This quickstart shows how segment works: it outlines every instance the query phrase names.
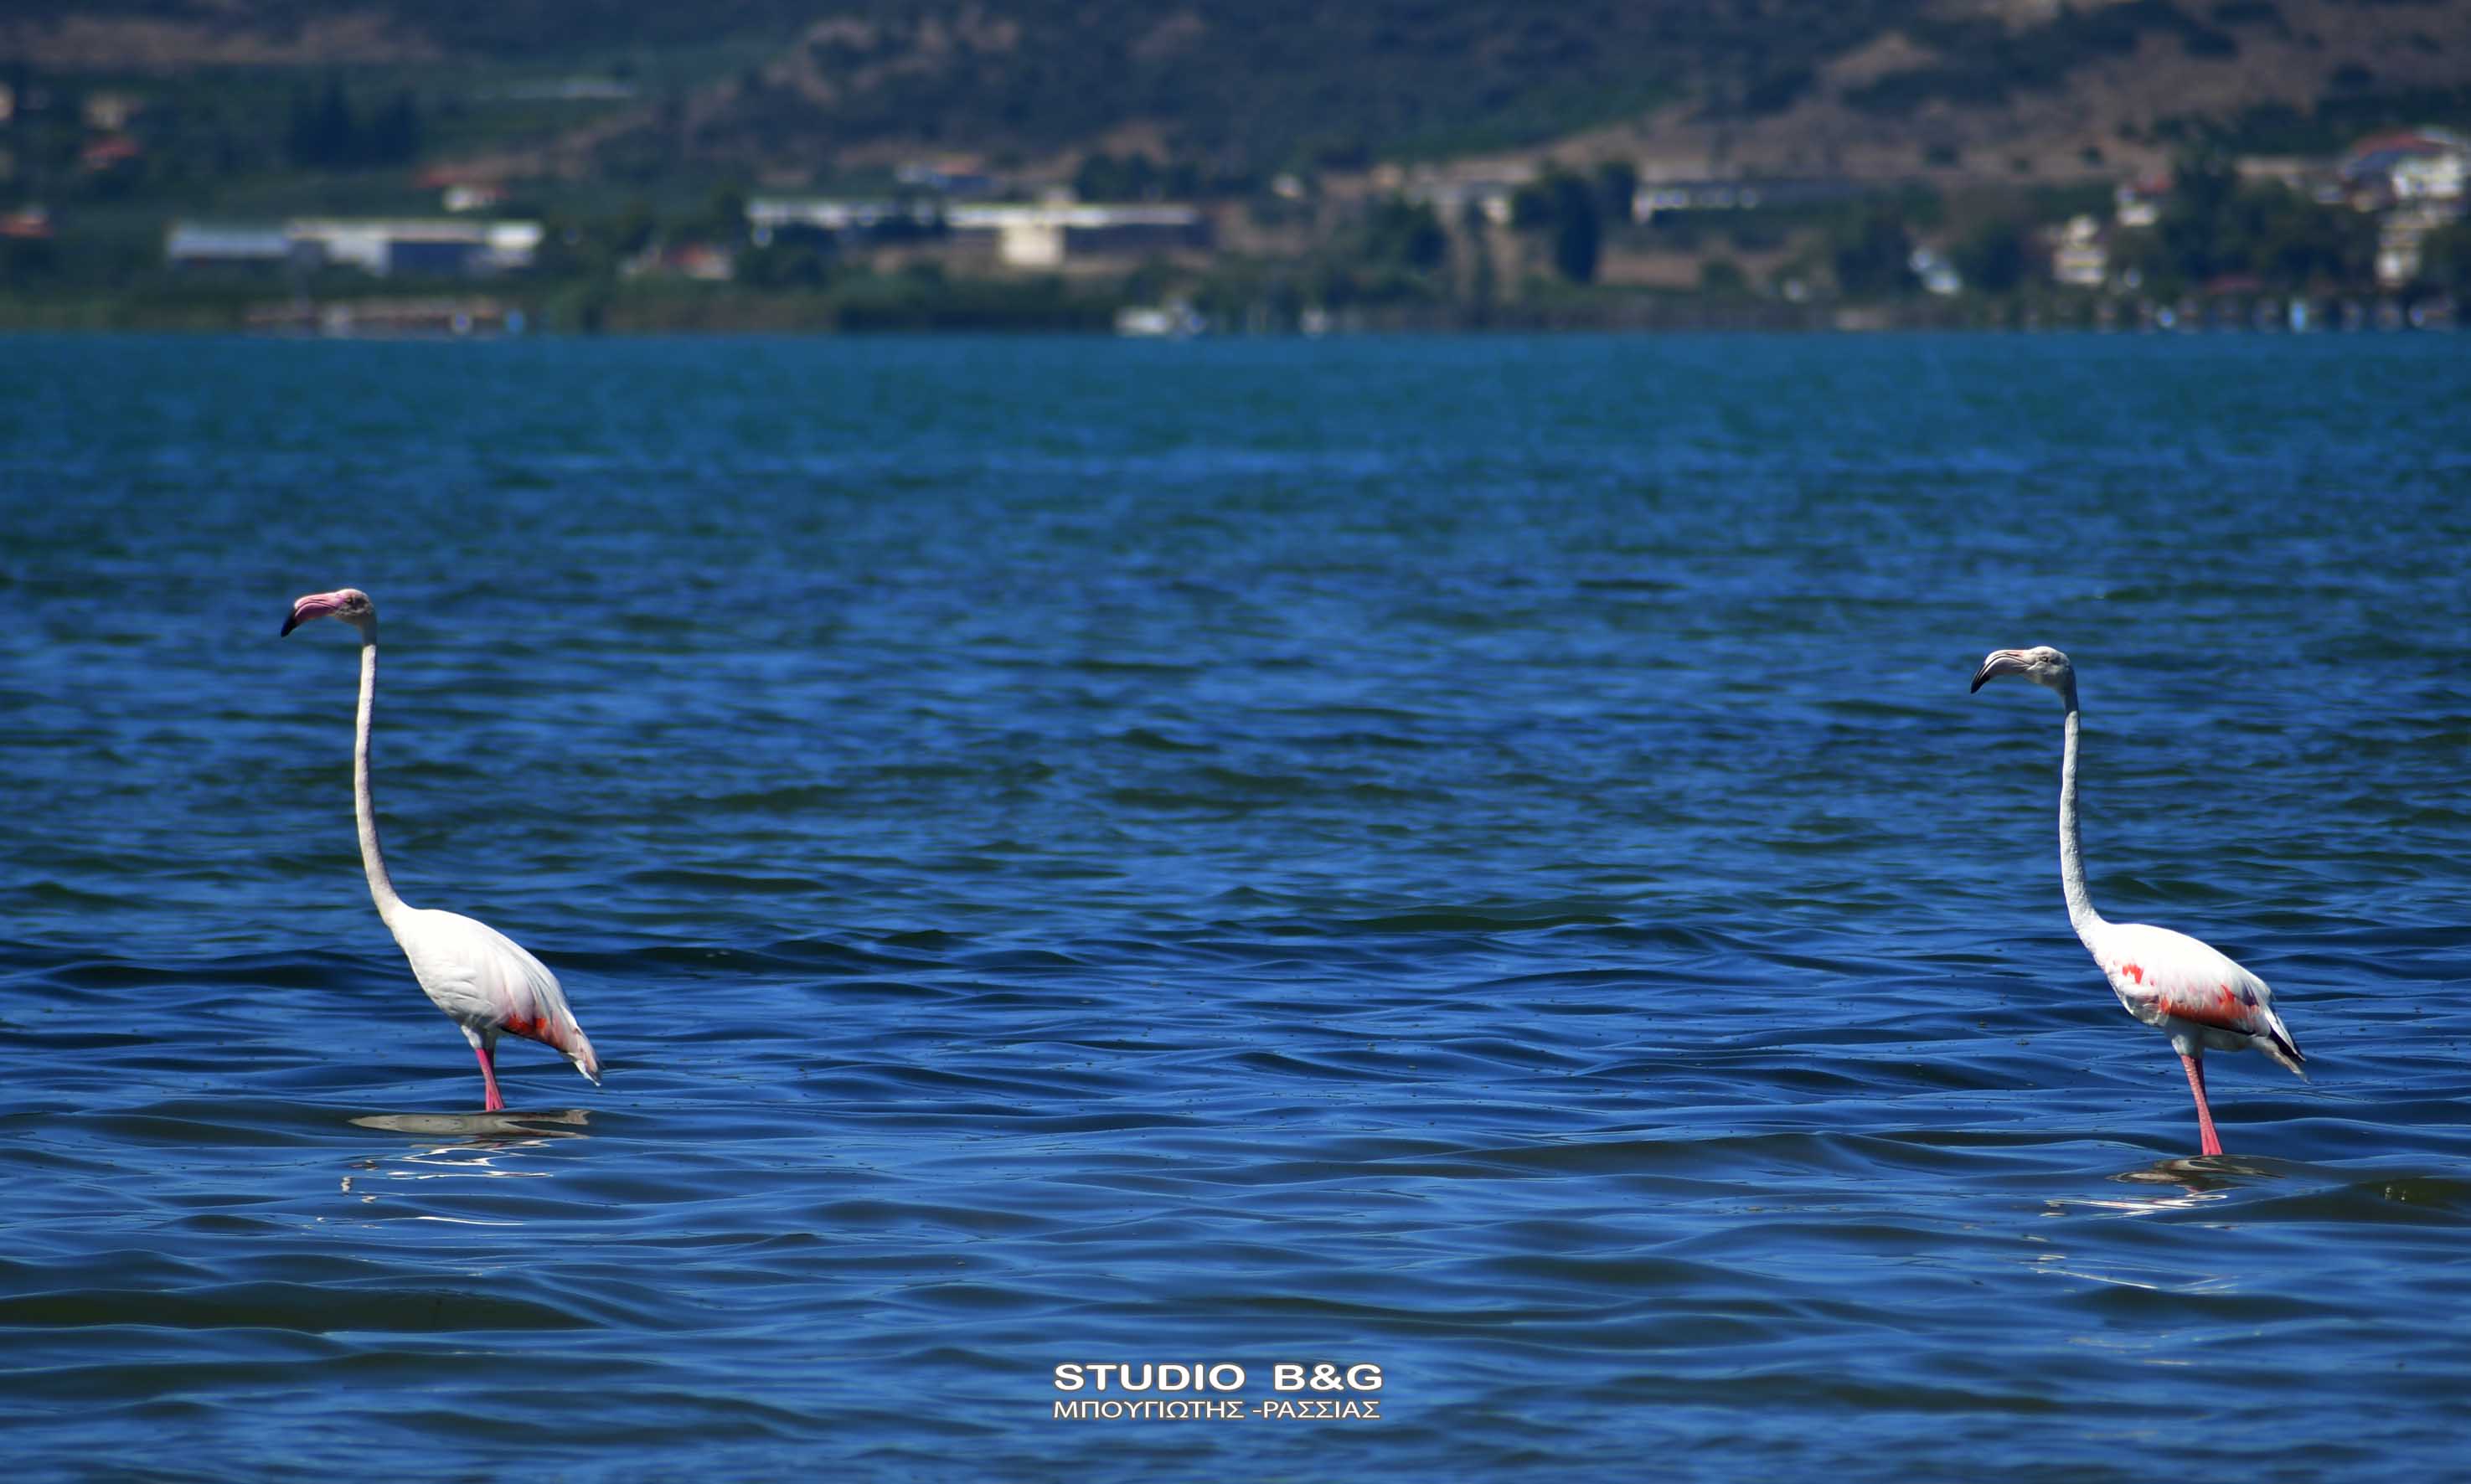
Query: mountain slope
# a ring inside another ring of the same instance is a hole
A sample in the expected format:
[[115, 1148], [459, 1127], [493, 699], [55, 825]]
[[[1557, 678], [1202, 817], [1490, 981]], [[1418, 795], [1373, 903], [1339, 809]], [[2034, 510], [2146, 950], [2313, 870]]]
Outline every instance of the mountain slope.
[[2158, 158], [2204, 131], [2280, 123], [2293, 138], [2329, 118], [2349, 129], [2405, 117], [2471, 112], [2471, 6], [2412, 0], [1359, 0], [1341, 6], [1287, 0], [372, 0], [345, 8], [312, 0], [16, 0], [0, 23], [0, 59], [63, 72], [381, 66], [451, 103], [469, 61], [507, 69], [661, 80], [499, 156], [507, 168], [805, 177], [927, 153], [1019, 163], [1134, 148], [1220, 177], [1498, 152], [1663, 159], [1673, 171], [1909, 175], [1925, 169], [1995, 175], [2096, 173]]

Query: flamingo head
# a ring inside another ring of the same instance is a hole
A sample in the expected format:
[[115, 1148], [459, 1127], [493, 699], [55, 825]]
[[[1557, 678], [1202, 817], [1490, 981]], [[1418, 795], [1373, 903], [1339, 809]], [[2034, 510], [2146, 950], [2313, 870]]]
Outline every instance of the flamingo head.
[[295, 600], [281, 631], [285, 636], [306, 622], [322, 617], [331, 617], [352, 624], [365, 635], [372, 631], [375, 622], [374, 604], [367, 595], [357, 588], [345, 588], [330, 592], [306, 595]]
[[1970, 689], [1977, 693], [1989, 681], [2003, 675], [2021, 674], [2033, 682], [2060, 693], [2073, 702], [2074, 693], [2073, 668], [2068, 656], [2055, 648], [2043, 646], [2030, 648], [1994, 650], [1986, 657], [1973, 678]]

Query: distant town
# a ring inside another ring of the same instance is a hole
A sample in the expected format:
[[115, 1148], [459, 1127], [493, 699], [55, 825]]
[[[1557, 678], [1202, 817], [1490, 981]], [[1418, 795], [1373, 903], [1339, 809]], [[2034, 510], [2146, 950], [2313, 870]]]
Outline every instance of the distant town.
[[[2470, 139], [2439, 126], [2380, 130], [2322, 157], [2187, 152], [2174, 169], [1948, 195], [1928, 183], [1807, 176], [1758, 177], [1704, 158], [1639, 156], [1444, 162], [1281, 173], [1243, 183], [1188, 181], [1148, 154], [1084, 154], [1070, 176], [992, 169], [975, 156], [908, 160], [846, 193], [753, 188], [723, 180], [684, 209], [634, 200], [545, 204], [506, 170], [417, 163], [417, 115], [329, 100], [325, 130], [349, 130], [359, 194], [427, 208], [270, 214], [174, 211], [154, 219], [152, 250], [131, 247], [144, 194], [112, 189], [148, 166], [147, 95], [101, 88], [73, 99], [0, 83], [0, 323], [154, 325], [329, 335], [719, 329], [1060, 328], [1160, 336], [1474, 328], [1753, 327], [1859, 329], [1931, 326], [2324, 330], [2452, 328], [2471, 297]], [[318, 159], [320, 119], [309, 109], [295, 125], [295, 153]]]

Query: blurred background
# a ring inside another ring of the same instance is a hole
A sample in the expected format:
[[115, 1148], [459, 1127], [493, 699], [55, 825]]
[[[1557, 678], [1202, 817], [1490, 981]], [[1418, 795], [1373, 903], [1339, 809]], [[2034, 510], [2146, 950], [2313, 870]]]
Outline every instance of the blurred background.
[[15, 0], [0, 22], [0, 326], [247, 327], [334, 333], [774, 328], [1114, 328], [1129, 334], [1463, 327], [2128, 324], [2316, 327], [2447, 323], [2471, 284], [2471, 233], [2461, 223], [2471, 111], [2471, 6], [2409, 0], [1659, 0], [1529, 7], [1505, 0], [1370, 0], [1358, 5], [906, 0], [415, 4], [409, 0]]
[[[384, 1456], [390, 1479], [1377, 1478], [1936, 1479], [2080, 1484], [2151, 1467], [2251, 1481], [2455, 1476], [2471, 1418], [2471, 442], [2461, 303], [2471, 5], [2314, 0], [1658, 0], [1654, 3], [599, 0], [10, 0], [0, 11], [0, 1450], [22, 1477], [329, 1481], [341, 1458]], [[2211, 1089], [2229, 1156], [2207, 1158], [2169, 1044], [2126, 1017], [2068, 928], [2053, 856], [2061, 708], [2021, 683], [1965, 694], [1987, 648], [2064, 646], [2083, 682], [2085, 863], [2104, 911], [2196, 931], [2272, 983], [2314, 1078], [2224, 1055]], [[334, 624], [276, 637], [294, 597], [353, 584], [386, 615], [374, 795], [404, 896], [498, 927], [558, 973], [609, 1073], [595, 1089], [536, 1046], [503, 1048], [504, 1116], [369, 904], [351, 823], [356, 647]], [[1158, 1428], [1056, 1419], [1055, 1364], [1380, 1364], [1380, 1425]], [[1986, 335], [1971, 325], [2282, 333]], [[1544, 335], [1588, 328], [1931, 333]]]

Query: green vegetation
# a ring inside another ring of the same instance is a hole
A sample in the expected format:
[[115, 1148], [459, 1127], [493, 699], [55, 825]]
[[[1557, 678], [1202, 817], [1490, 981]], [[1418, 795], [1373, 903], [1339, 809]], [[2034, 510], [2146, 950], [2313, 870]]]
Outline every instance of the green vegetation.
[[1210, 176], [1193, 161], [1160, 162], [1147, 153], [1136, 152], [1119, 156], [1101, 151], [1086, 154], [1072, 179], [1073, 194], [1082, 200], [1107, 202], [1199, 199], [1245, 194], [1259, 187], [1259, 180], [1245, 176]]
[[1430, 274], [1444, 266], [1449, 243], [1436, 214], [1428, 206], [1389, 199], [1376, 203], [1370, 212], [1355, 255], [1367, 265], [1410, 273]]
[[1555, 172], [1519, 190], [1512, 200], [1512, 225], [1548, 240], [1552, 264], [1563, 278], [1575, 285], [1593, 282], [1601, 255], [1603, 233], [1601, 190], [1583, 177], [1566, 172]]
[[2264, 288], [2281, 292], [2318, 291], [2370, 282], [2375, 247], [2374, 221], [2346, 207], [2321, 205], [2276, 183], [2242, 184], [2233, 170], [2217, 159], [2191, 161], [2177, 172], [2171, 197], [2153, 229], [2124, 234], [2117, 252], [2123, 266], [2137, 271], [2149, 290], [2167, 298], [2224, 279], [2251, 279]]
[[[1848, 96], [1882, 121], [1927, 108], [1934, 134], [1968, 107], [2067, 87], [2080, 71], [2170, 49], [2204, 59], [2294, 40], [2283, 0], [2144, 0], [2065, 5], [2014, 31], [1989, 8], [1922, 0], [1372, 0], [1338, 8], [1294, 0], [1010, 0], [1001, 9], [952, 0], [717, 0], [686, 11], [643, 0], [353, 0], [349, 59], [313, 50], [338, 14], [320, 0], [15, 0], [12, 35], [40, 46], [56, 23], [188, 28], [131, 35], [130, 56], [223, 47], [215, 62], [163, 72], [84, 71], [0, 59], [15, 113], [1, 130], [0, 322], [236, 323], [253, 302], [488, 294], [565, 328], [1094, 326], [1124, 305], [1190, 300], [1228, 323], [1290, 324], [1310, 309], [1386, 316], [1395, 323], [1628, 323], [1690, 292], [1737, 304], [1888, 305], [1895, 318], [2073, 314], [2091, 297], [2049, 283], [2053, 239], [2073, 215], [2110, 216], [2101, 149], [2070, 140], [2086, 173], [2044, 185], [2030, 149], [1907, 138], [1899, 153], [1956, 191], [1808, 179], [1753, 208], [1688, 210], [1633, 223], [1634, 167], [1594, 161], [1612, 136], [1570, 136], [1671, 102], [1742, 138], [1824, 86], [1832, 60], [1893, 31], [1930, 50], [1927, 63], [1881, 76]], [[924, 200], [908, 160], [1005, 178], [1024, 194], [1065, 182], [1092, 202], [1201, 201], [1219, 215], [1224, 242], [1207, 265], [1183, 247], [1053, 280], [989, 269], [930, 212], [849, 236], [788, 228], [750, 242], [742, 219], [750, 188]], [[2368, 292], [2372, 219], [2194, 163], [2159, 225], [2107, 244], [2151, 293]], [[546, 234], [530, 271], [487, 280], [366, 276], [284, 262], [176, 272], [162, 262], [168, 222], [268, 223], [294, 216], [435, 216], [440, 185], [506, 181], [493, 215], [541, 221]], [[2407, 23], [2379, 45], [2323, 60], [2324, 94], [2308, 109], [2262, 104], [2224, 120], [2177, 120], [2161, 132], [2205, 161], [2232, 148], [2327, 154], [2386, 125], [2471, 121], [2471, 85], [2411, 89]], [[1367, 171], [1547, 141], [1590, 162], [1544, 172], [1511, 200], [1508, 226], [1456, 205], [1449, 216], [1380, 190], [1423, 191], [1422, 177]], [[2459, 286], [2466, 257], [2459, 230], [2431, 237], [2425, 285]], [[1963, 277], [1955, 310], [1944, 271], [1926, 247]]]
[[2419, 280], [2427, 289], [2450, 294], [2459, 302], [2471, 302], [2471, 223], [2459, 223], [2433, 232], [2423, 241]]
[[1841, 225], [1834, 235], [1830, 262], [1842, 292], [1861, 298], [1901, 294], [1911, 288], [1915, 280], [1909, 264], [1910, 245], [1906, 224], [1894, 206], [1884, 203], [1871, 206]]
[[[1758, 113], [1788, 106], [1829, 59], [1929, 10], [1928, 0], [1782, 0], [1711, 6], [1701, 0], [1583, 0], [1544, 7], [1510, 0], [1367, 0], [1336, 8], [1307, 0], [1195, 0], [1171, 8], [1141, 0], [1017, 0], [996, 9], [960, 0], [718, 0], [689, 8], [630, 0], [368, 0], [354, 11], [377, 20], [401, 55], [335, 71], [371, 99], [413, 92], [433, 144], [465, 140], [464, 114], [550, 130], [601, 119], [617, 125], [592, 146], [600, 164], [640, 183], [726, 161], [742, 170], [807, 168], [835, 151], [889, 140], [921, 150], [996, 150], [1023, 157], [1082, 146], [1138, 119], [1163, 140], [1155, 169], [1239, 188], [1281, 169], [1350, 167], [1383, 158], [1429, 158], [1545, 141], [1697, 91], [1718, 108]], [[30, 28], [59, 21], [187, 23], [223, 35], [245, 27], [271, 46], [293, 43], [333, 9], [315, 0], [17, 0], [12, 11]], [[542, 89], [581, 77], [611, 82], [634, 96], [548, 103]], [[192, 91], [250, 88], [242, 69], [219, 69]], [[282, 137], [282, 114], [263, 116], [262, 99], [258, 144]]]
[[2017, 292], [2035, 275], [2033, 248], [2028, 225], [2014, 218], [2003, 216], [1985, 221], [1965, 237], [1950, 254], [1950, 262], [1965, 282], [1979, 294], [2003, 296]]
[[308, 170], [347, 170], [408, 165], [420, 152], [422, 129], [418, 106], [410, 89], [397, 91], [390, 101], [365, 115], [356, 109], [340, 77], [328, 77], [322, 93], [314, 97], [305, 86], [295, 91], [287, 136], [287, 152], [292, 164]]
[[2050, 22], [2014, 33], [1994, 17], [1927, 15], [1907, 26], [1908, 33], [1942, 59], [1929, 65], [1890, 73], [1846, 94], [1847, 104], [1880, 114], [1906, 114], [1937, 100], [1969, 107], [2007, 104], [2016, 93], [2056, 89], [2079, 67], [2133, 54], [2148, 32], [2176, 35], [2191, 57], [2236, 58], [2239, 46], [2232, 35], [2200, 22], [2167, 0], [2125, 0], [2121, 3], [2077, 9], [2062, 5]]
[[2188, 117], [2169, 119], [2156, 129], [2158, 135], [2226, 154], [2328, 154], [2338, 153], [2362, 136], [2385, 130], [2429, 125], [2471, 128], [2471, 86], [2331, 92], [2319, 98], [2306, 112], [2279, 101], [2249, 106], [2225, 123]]
[[1555, 273], [1566, 283], [1584, 285], [1595, 280], [1607, 236], [1628, 223], [1637, 183], [1636, 168], [1626, 162], [1609, 160], [1586, 176], [1556, 168], [1518, 191], [1511, 200], [1512, 227], [1547, 245]]

